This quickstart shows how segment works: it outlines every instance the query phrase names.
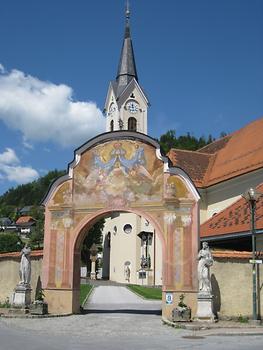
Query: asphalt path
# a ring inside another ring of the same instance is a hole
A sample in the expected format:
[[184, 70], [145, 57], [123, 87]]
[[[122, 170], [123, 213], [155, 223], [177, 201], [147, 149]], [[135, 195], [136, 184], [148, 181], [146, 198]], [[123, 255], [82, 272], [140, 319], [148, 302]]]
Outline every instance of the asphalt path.
[[98, 286], [95, 287], [84, 308], [87, 312], [92, 313], [96, 312], [100, 313], [104, 313], [111, 312], [109, 313], [118, 312], [122, 313], [125, 312], [145, 314], [149, 313], [154, 314], [161, 315], [161, 301], [157, 300], [146, 300], [138, 296], [127, 288], [122, 286]]

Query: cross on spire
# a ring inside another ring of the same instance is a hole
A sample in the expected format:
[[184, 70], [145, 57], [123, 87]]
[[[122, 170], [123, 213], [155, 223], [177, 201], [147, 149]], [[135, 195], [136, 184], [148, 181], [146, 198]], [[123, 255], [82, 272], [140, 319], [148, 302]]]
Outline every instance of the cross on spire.
[[118, 90], [122, 90], [134, 77], [138, 81], [134, 54], [131, 36], [130, 29], [130, 11], [129, 0], [127, 0], [126, 3], [125, 17], [126, 17], [125, 33], [124, 38], [120, 59], [118, 69], [116, 80], [118, 85]]

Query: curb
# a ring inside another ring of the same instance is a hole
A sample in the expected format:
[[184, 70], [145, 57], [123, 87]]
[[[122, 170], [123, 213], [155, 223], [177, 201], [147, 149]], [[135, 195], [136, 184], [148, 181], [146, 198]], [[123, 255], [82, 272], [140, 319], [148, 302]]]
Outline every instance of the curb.
[[29, 314], [21, 315], [16, 315], [2, 314], [1, 313], [0, 318], [13, 318], [28, 319], [53, 318], [66, 317], [74, 315], [73, 313], [69, 313], [65, 314], [56, 314], [38, 315], [33, 315]]
[[84, 306], [89, 298], [92, 292], [94, 291], [95, 287], [93, 284], [92, 287], [85, 298], [82, 304], [81, 303], [81, 307], [85, 307]]
[[[200, 335], [207, 336], [236, 336], [249, 335], [253, 336], [258, 335], [263, 335], [263, 327], [261, 326], [256, 326], [247, 328], [243, 327], [237, 325], [236, 327], [226, 327], [222, 326], [213, 327], [208, 324], [209, 325], [199, 324], [201, 325], [178, 323], [172, 322], [162, 316], [162, 320], [163, 324], [172, 327], [176, 329], [181, 329], [191, 331], [197, 331]], [[205, 331], [210, 331], [212, 332], [207, 332]]]

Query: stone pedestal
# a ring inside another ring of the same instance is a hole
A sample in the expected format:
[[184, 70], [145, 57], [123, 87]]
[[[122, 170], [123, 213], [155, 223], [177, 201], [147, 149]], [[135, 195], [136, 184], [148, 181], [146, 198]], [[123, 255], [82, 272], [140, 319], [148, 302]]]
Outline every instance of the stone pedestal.
[[212, 295], [208, 294], [198, 294], [197, 303], [197, 309], [196, 320], [199, 321], [215, 322], [215, 315], [213, 314], [212, 307]]
[[172, 318], [173, 322], [190, 322], [191, 320], [191, 309], [187, 307], [180, 307], [178, 306], [177, 308], [173, 309], [172, 314]]
[[43, 315], [48, 314], [48, 304], [42, 301], [36, 301], [30, 306], [30, 310], [31, 314], [36, 315]]
[[26, 285], [22, 284], [21, 285], [17, 285], [17, 286], [14, 291], [13, 299], [12, 303], [12, 307], [24, 309], [29, 307], [31, 303], [31, 289], [30, 285]]
[[96, 260], [92, 260], [91, 264], [91, 268], [90, 279], [92, 280], [96, 280]]

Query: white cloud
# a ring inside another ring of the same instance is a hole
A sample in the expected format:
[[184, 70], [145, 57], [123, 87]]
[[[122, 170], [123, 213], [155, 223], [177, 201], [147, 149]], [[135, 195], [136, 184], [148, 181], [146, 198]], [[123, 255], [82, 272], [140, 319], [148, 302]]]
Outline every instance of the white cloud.
[[31, 149], [30, 150], [34, 149], [34, 146], [30, 143], [29, 143], [25, 137], [24, 135], [22, 141], [23, 146], [27, 149]]
[[27, 142], [38, 141], [45, 142], [52, 141], [65, 147], [75, 145], [80, 145], [91, 137], [105, 130], [105, 121], [102, 113], [93, 102], [82, 102], [73, 100], [73, 90], [69, 86], [61, 84], [57, 85], [50, 82], [42, 81], [34, 77], [17, 70], [13, 70], [10, 72], [5, 72], [4, 67], [0, 64], [0, 119], [10, 128], [21, 131], [23, 135], [23, 140]]
[[0, 62], [0, 73], [5, 73], [5, 71], [4, 67]]
[[3, 165], [14, 164], [18, 164], [19, 162], [19, 160], [14, 150], [10, 148], [6, 148], [6, 150], [2, 153], [0, 155], [0, 164]]
[[39, 175], [37, 171], [31, 167], [25, 167], [20, 165], [20, 161], [17, 156], [14, 150], [10, 148], [6, 148], [6, 150], [2, 153], [0, 153], [0, 179], [2, 180], [6, 180], [14, 182], [18, 184], [23, 184], [32, 181], [37, 178], [39, 177]]

